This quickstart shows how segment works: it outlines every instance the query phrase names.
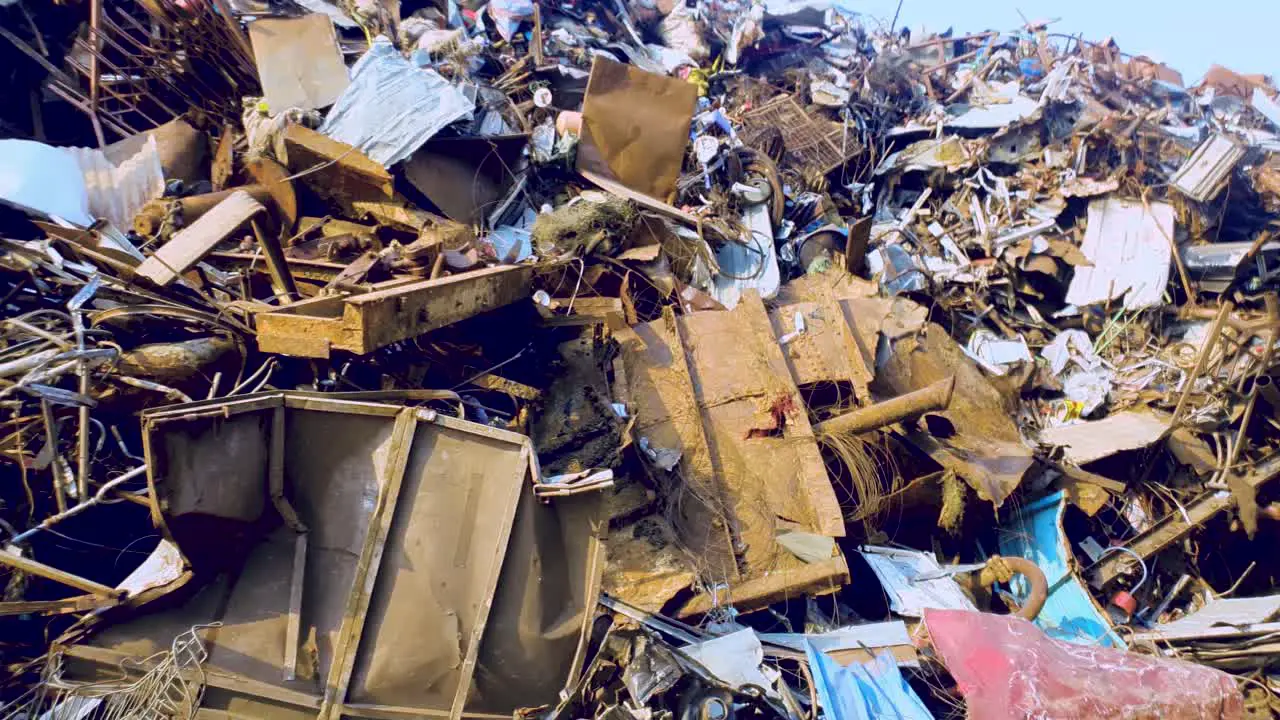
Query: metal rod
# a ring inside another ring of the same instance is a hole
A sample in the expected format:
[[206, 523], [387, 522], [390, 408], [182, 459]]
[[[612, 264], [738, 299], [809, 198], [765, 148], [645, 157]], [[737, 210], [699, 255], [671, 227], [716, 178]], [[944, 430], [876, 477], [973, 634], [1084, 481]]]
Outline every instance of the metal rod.
[[300, 296], [298, 290], [278, 238], [264, 231], [257, 219], [251, 219], [250, 223], [253, 232], [259, 244], [263, 249], [268, 269], [279, 294], [284, 296], [286, 303], [296, 301]]
[[1196, 382], [1203, 371], [1208, 360], [1221, 334], [1222, 326], [1234, 308], [1234, 303], [1227, 299], [1220, 308], [1206, 336], [1202, 347], [1192, 371], [1187, 377], [1183, 391], [1175, 408], [1171, 422], [1171, 426], [1176, 426], [1181, 417], [1184, 408]]
[[[93, 296], [102, 283], [100, 276], [95, 275], [67, 304], [67, 308], [71, 315], [77, 351], [82, 357], [77, 366], [79, 395], [87, 397], [89, 393], [89, 376], [90, 366], [88, 360], [83, 358], [85, 351], [85, 329], [82, 308]], [[88, 481], [90, 470], [90, 414], [88, 405], [81, 405], [78, 409], [79, 423], [77, 443], [77, 498], [82, 501], [88, 496]]]
[[1153, 623], [1158, 623], [1160, 618], [1191, 581], [1191, 576], [1186, 574], [1181, 575], [1172, 588], [1161, 601], [1149, 617], [1149, 621]]
[[[90, 117], [100, 149], [106, 145], [98, 115], [100, 76], [99, 60], [96, 53], [91, 53], [90, 60]], [[90, 42], [96, 49], [101, 13], [101, 0], [90, 0], [90, 17], [89, 34]]]
[[68, 75], [47, 60], [22, 40], [0, 25], [0, 36], [8, 40], [22, 52], [32, 59], [50, 74], [73, 86], [75, 85], [74, 80]]
[[57, 427], [53, 417], [51, 404], [46, 400], [41, 399], [41, 410], [42, 420], [45, 426], [47, 441], [53, 454], [53, 459], [50, 465], [56, 506], [59, 513], [65, 512], [68, 508], [65, 492], [66, 477], [63, 471], [62, 459], [58, 451], [58, 444]]
[[[87, 115], [89, 114], [87, 100], [77, 98], [72, 94], [76, 91], [69, 91], [55, 83], [49, 83], [46, 87], [61, 99]], [[123, 138], [128, 137], [139, 132], [122, 121], [112, 119], [108, 122], [104, 123]]]
[[[130, 110], [141, 115], [153, 125], [161, 124], [145, 112], [127, 96], [107, 83], [100, 83], [100, 87], [105, 90], [115, 99], [128, 106]], [[105, 63], [112, 72], [121, 76], [132, 75], [127, 70], [116, 65], [95, 49], [86, 47], [86, 51], [90, 54], [91, 61]], [[175, 117], [180, 114], [149, 93], [145, 93], [147, 99], [154, 103], [171, 116]], [[136, 81], [131, 80], [129, 84], [133, 85]], [[139, 91], [139, 95], [144, 94]]]
[[[140, 66], [147, 75], [166, 86], [190, 105], [198, 105], [204, 98], [197, 92], [194, 98], [184, 89], [169, 79], [168, 75], [159, 69], [161, 64], [155, 61], [150, 48], [143, 45], [104, 15], [103, 19], [107, 32], [103, 33], [104, 41], [118, 52], [131, 58]], [[128, 50], [115, 39], [112, 35], [117, 35], [126, 39], [136, 47], [139, 52], [147, 56], [147, 60], [141, 60], [137, 58], [135, 53]], [[154, 93], [147, 94], [154, 99]], [[200, 80], [200, 84], [205, 84]]]
[[816, 425], [813, 430], [819, 435], [848, 434], [861, 434], [923, 413], [945, 409], [949, 406], [955, 386], [955, 375], [920, 389], [876, 404], [834, 417]]
[[61, 521], [80, 514], [94, 506], [101, 504], [106, 498], [107, 494], [128, 481], [133, 480], [145, 474], [148, 465], [143, 464], [108, 482], [101, 486], [93, 497], [65, 510], [47, 518], [39, 524], [13, 537], [10, 543], [17, 544], [23, 542], [38, 532], [48, 528]]

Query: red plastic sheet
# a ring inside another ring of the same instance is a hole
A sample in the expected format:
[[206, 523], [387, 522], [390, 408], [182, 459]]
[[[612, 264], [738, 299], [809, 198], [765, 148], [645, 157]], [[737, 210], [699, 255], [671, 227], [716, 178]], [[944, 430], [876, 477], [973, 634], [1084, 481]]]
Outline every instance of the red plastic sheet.
[[1180, 661], [1135, 654], [1111, 648], [1078, 645], [1051, 639], [1032, 623], [1016, 617], [957, 610], [925, 610], [924, 621], [935, 649], [956, 681], [968, 705], [968, 717], [984, 720], [1110, 718], [1233, 720], [1243, 717], [1243, 699], [1232, 677], [1215, 669]]

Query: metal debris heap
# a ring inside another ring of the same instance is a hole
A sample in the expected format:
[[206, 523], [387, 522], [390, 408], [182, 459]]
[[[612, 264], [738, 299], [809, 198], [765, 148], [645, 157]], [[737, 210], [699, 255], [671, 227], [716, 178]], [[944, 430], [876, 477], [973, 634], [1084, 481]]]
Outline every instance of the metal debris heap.
[[34, 3], [0, 2], [0, 69], [12, 87], [0, 116], [0, 566], [5, 567], [0, 656], [10, 672], [0, 718], [613, 718], [1270, 718], [1279, 701], [1280, 388], [1280, 93], [1270, 79], [1215, 67], [1195, 87], [1159, 62], [1028, 23], [1011, 30], [917, 37], [824, 2], [613, 0], [449, 2], [190, 0]]

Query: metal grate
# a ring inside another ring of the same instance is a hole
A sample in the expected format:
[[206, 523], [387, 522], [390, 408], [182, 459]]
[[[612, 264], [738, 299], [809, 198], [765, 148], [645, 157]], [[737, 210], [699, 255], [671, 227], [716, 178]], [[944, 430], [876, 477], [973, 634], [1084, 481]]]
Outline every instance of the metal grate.
[[785, 152], [783, 165], [791, 164], [807, 172], [826, 173], [839, 166], [853, 153], [854, 148], [850, 147], [843, 153], [841, 149], [843, 128], [836, 123], [811, 117], [791, 96], [782, 95], [743, 116], [744, 131], [741, 137], [747, 145], [763, 151], [757, 143], [766, 138], [773, 129], [780, 131], [784, 142]]

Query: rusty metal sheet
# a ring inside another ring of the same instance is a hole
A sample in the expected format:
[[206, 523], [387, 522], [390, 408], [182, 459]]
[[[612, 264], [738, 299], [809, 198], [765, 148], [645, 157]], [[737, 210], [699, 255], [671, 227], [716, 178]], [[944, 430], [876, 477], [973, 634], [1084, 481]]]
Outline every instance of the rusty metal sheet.
[[314, 13], [295, 18], [261, 18], [249, 24], [249, 33], [265, 98], [273, 114], [293, 108], [312, 110], [328, 107], [334, 103], [351, 82], [339, 48], [332, 20], [326, 15]]
[[404, 162], [405, 177], [449, 218], [466, 224], [480, 224], [500, 203], [516, 179], [514, 171], [528, 140], [528, 135], [508, 135], [504, 136], [432, 138]]
[[[1010, 405], [940, 325], [924, 322], [926, 314], [921, 306], [903, 298], [887, 299], [877, 297], [874, 286], [855, 278], [837, 278], [817, 273], [789, 282], [780, 295], [774, 317], [775, 331], [781, 337], [788, 328], [789, 312], [824, 310], [811, 321], [813, 338], [801, 336], [784, 347], [798, 384], [847, 378], [852, 364], [854, 381], [866, 377], [870, 390], [882, 398], [903, 395], [954, 375], [957, 379], [951, 407], [937, 414], [947, 420], [956, 431], [947, 437], [935, 437], [926, 432], [908, 428], [906, 438], [943, 466], [954, 470], [983, 497], [998, 505], [1013, 491], [1033, 464], [1031, 450], [1022, 442], [1018, 429], [1010, 418]], [[850, 326], [852, 337], [837, 339], [834, 324], [826, 321], [836, 313], [825, 309], [833, 300]], [[882, 339], [891, 343], [885, 366], [873, 369], [873, 353]], [[850, 349], [849, 361], [835, 360], [845, 347]]]
[[300, 357], [327, 358], [334, 349], [363, 355], [386, 346], [509, 304], [530, 295], [532, 272], [528, 266], [498, 266], [438, 279], [410, 283], [394, 280], [373, 285], [373, 291], [362, 294], [316, 297], [256, 316], [259, 350]]
[[394, 196], [392, 177], [385, 168], [354, 147], [299, 124], [290, 124], [283, 134], [284, 161], [291, 173], [308, 172], [299, 178], [324, 198], [340, 202], [388, 200]]
[[598, 56], [593, 61], [583, 106], [582, 135], [577, 157], [577, 169], [614, 181], [652, 199], [667, 203], [673, 194], [682, 165], [697, 97], [696, 89], [690, 84], [677, 79], [651, 73]]
[[950, 407], [934, 415], [945, 419], [953, 431], [936, 435], [920, 429], [907, 429], [906, 438], [944, 467], [953, 470], [977, 492], [978, 496], [999, 507], [1017, 487], [1034, 463], [1032, 453], [1022, 440], [1017, 427], [1012, 421], [1010, 400], [1001, 394], [942, 327], [934, 323], [926, 323], [920, 333], [903, 336], [892, 343], [887, 362], [877, 369], [872, 391], [883, 397], [893, 397], [926, 387], [930, 384], [954, 375], [957, 380]]
[[[204, 585], [166, 607], [105, 626], [89, 643], [71, 647], [68, 654], [97, 664], [167, 646], [173, 628], [218, 620], [223, 626], [206, 632], [211, 707], [260, 707], [262, 717], [384, 717], [506, 715], [529, 703], [552, 703], [580, 667], [603, 564], [599, 496], [560, 497], [551, 505], [538, 502], [529, 486], [537, 476], [537, 460], [527, 437], [433, 413], [336, 394], [276, 392], [162, 408], [145, 414], [144, 427], [153, 491], [166, 503], [159, 527], [175, 538]], [[296, 533], [275, 512], [263, 469], [277, 428], [285, 434], [281, 450], [287, 499], [307, 528], [300, 636], [314, 635], [316, 644], [302, 643], [296, 680], [284, 679]]]
[[[703, 574], [716, 582], [728, 582], [727, 598], [740, 609], [748, 609], [786, 589], [789, 575], [808, 588], [847, 574], [842, 560], [813, 574], [815, 569], [781, 548], [774, 538], [782, 526], [834, 537], [844, 536], [844, 522], [798, 391], [759, 296], [751, 291], [733, 311], [695, 313], [677, 318], [670, 316], [619, 334], [629, 388], [637, 420], [633, 434], [650, 446], [683, 451], [678, 471], [686, 492], [704, 501], [680, 503], [692, 513], [676, 522], [681, 539], [699, 559]], [[761, 585], [749, 598], [739, 598], [734, 588]]]

